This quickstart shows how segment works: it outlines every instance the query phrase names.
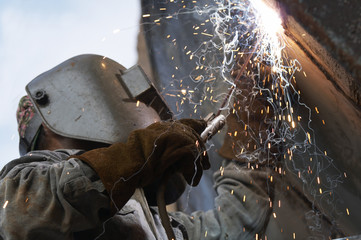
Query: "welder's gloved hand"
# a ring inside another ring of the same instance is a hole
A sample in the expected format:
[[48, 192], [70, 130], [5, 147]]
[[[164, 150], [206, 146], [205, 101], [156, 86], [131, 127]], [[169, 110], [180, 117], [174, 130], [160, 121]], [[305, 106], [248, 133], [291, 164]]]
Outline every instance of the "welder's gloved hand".
[[126, 143], [116, 143], [107, 148], [101, 148], [89, 151], [77, 157], [86, 162], [97, 172], [113, 201], [114, 212], [119, 210], [128, 200], [134, 192], [136, 188], [148, 186], [163, 175], [166, 171], [173, 171], [180, 172], [184, 177], [188, 184], [195, 186], [199, 183], [204, 169], [208, 169], [210, 165], [204, 144], [199, 136], [206, 126], [206, 122], [202, 120], [184, 119], [183, 120], [162, 122], [155, 123], [144, 129], [136, 130], [130, 134]]

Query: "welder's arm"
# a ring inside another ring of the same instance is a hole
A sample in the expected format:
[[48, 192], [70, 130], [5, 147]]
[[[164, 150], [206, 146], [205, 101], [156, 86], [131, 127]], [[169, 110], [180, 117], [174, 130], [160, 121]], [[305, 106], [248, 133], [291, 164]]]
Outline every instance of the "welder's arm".
[[[0, 239], [73, 239], [73, 235], [86, 230], [99, 228], [102, 232], [102, 223], [114, 213], [111, 207], [111, 202], [119, 208], [129, 199], [135, 188], [147, 185], [170, 166], [175, 165], [175, 168], [181, 171], [188, 182], [193, 185], [198, 183], [202, 173], [200, 169], [209, 167], [207, 156], [196, 157], [202, 149], [202, 145], [195, 144], [199, 137], [197, 133], [202, 131], [205, 124], [201, 121], [184, 120], [180, 122], [159, 123], [148, 127], [146, 131], [137, 131], [130, 136], [128, 143], [124, 144], [117, 144], [105, 149], [85, 154], [78, 158], [77, 152], [61, 151], [40, 151], [31, 153], [6, 165], [0, 173]], [[128, 182], [121, 182], [121, 178], [128, 179]], [[115, 196], [111, 194], [113, 190], [118, 191]], [[183, 158], [188, 161], [177, 162]], [[92, 167], [85, 163], [85, 158]], [[124, 158], [127, 162], [122, 162]]]
[[110, 216], [110, 201], [104, 187], [96, 173], [85, 163], [79, 160], [75, 159], [66, 160], [70, 154], [76, 154], [76, 151], [36, 151], [7, 164], [0, 173], [0, 239], [69, 239], [73, 239], [73, 234], [87, 229], [92, 229], [102, 224], [102, 222]]
[[210, 166], [203, 142], [199, 135], [203, 131], [206, 126], [206, 122], [202, 120], [185, 119], [177, 121], [155, 123], [144, 129], [134, 131], [130, 134], [126, 143], [118, 143], [106, 148], [95, 149], [76, 157], [87, 163], [97, 172], [112, 200], [112, 209], [114, 213], [120, 209], [129, 199], [133, 194], [136, 188], [144, 187], [161, 178], [165, 172], [174, 171], [180, 172], [188, 183], [194, 186], [198, 184], [202, 175], [203, 169], [208, 169]]
[[229, 161], [225, 161], [226, 165], [222, 170], [215, 173], [215, 188], [217, 192], [214, 209], [206, 212], [196, 211], [190, 216], [180, 212], [170, 214], [173, 218], [185, 227], [188, 235], [188, 239], [206, 239], [210, 240], [223, 239], [257, 239], [256, 235], [261, 236], [267, 223], [272, 211], [270, 203], [272, 196], [272, 183], [268, 180], [271, 172], [268, 168], [253, 170], [234, 162]]

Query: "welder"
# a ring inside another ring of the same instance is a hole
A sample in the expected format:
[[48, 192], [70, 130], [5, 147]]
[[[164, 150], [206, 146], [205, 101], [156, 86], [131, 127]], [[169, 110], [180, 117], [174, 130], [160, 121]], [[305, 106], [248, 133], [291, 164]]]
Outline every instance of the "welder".
[[[199, 136], [206, 126], [206, 121], [192, 119], [172, 120], [171, 115], [161, 96], [138, 67], [126, 69], [118, 63], [102, 56], [88, 54], [74, 57], [35, 78], [26, 87], [27, 95], [21, 99], [17, 113], [21, 157], [8, 163], [0, 173], [0, 239], [168, 239], [167, 234], [161, 222], [156, 204], [156, 191], [166, 178], [165, 199], [167, 204], [174, 203], [184, 190], [185, 184], [196, 186], [200, 181], [203, 171], [210, 167], [204, 141]], [[180, 212], [169, 213], [170, 222], [176, 239], [254, 239], [262, 235], [271, 212], [268, 179], [270, 174], [268, 168], [252, 167], [244, 162], [225, 160], [221, 170], [214, 173], [216, 196], [214, 209], [204, 212], [198, 211], [190, 215]]]

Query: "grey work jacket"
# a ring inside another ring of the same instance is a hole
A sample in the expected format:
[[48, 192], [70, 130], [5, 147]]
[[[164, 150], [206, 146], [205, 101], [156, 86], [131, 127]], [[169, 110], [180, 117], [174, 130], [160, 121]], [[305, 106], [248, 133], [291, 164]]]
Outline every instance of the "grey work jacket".
[[[120, 211], [113, 216], [109, 216], [111, 200], [95, 171], [85, 163], [75, 158], [67, 159], [71, 155], [76, 155], [79, 151], [73, 150], [58, 150], [56, 151], [35, 151], [28, 154], [7, 164], [0, 173], [0, 240], [20, 240], [35, 239], [39, 240], [76, 239], [166, 239], [165, 232], [161, 224], [156, 208], [149, 208], [141, 191], [137, 192]], [[256, 239], [261, 235], [271, 213], [268, 180], [270, 174], [268, 170], [252, 170], [241, 166], [233, 162], [229, 162], [222, 169], [214, 174], [217, 196], [214, 209], [204, 212], [199, 211], [189, 215], [180, 212], [170, 213], [171, 221], [177, 239]]]

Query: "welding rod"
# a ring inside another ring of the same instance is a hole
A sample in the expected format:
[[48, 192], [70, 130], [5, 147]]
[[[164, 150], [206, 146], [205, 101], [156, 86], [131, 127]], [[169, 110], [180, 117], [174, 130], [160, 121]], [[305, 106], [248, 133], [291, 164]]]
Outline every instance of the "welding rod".
[[251, 59], [261, 40], [261, 38], [259, 38], [257, 42], [252, 49], [251, 52], [245, 62], [242, 66], [235, 79], [234, 83], [230, 89], [217, 113], [216, 112], [216, 116], [219, 116], [222, 110], [225, 106], [229, 99], [232, 93], [236, 86], [236, 82], [237, 84], [240, 80], [240, 76], [241, 77]]

